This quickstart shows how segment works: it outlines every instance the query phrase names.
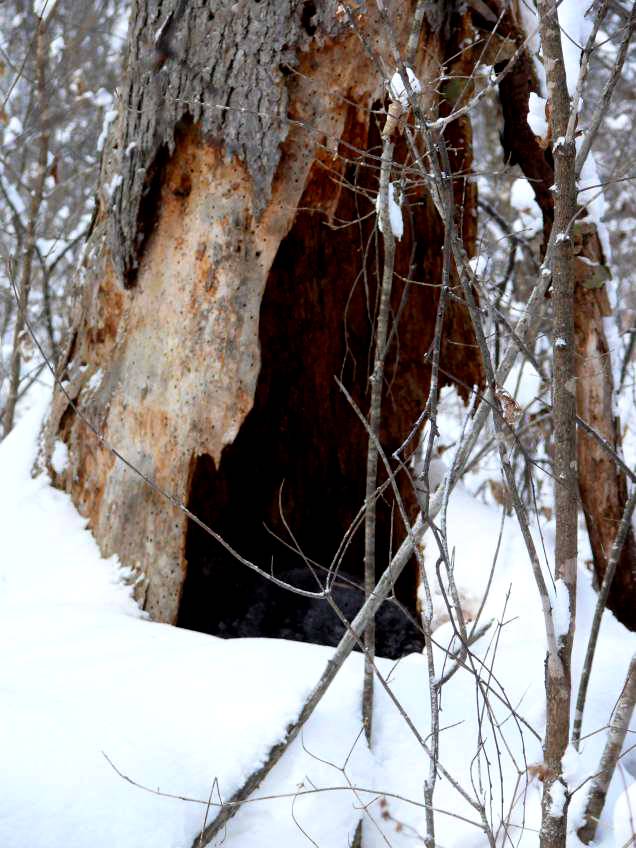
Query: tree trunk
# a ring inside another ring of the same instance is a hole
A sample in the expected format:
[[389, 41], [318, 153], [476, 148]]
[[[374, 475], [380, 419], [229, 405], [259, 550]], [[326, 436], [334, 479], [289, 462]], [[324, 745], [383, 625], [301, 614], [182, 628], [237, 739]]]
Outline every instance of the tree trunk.
[[[69, 467], [61, 474], [48, 470], [86, 517], [105, 557], [114, 553], [137, 573], [139, 594], [152, 618], [216, 632], [214, 621], [241, 593], [257, 594], [263, 584], [113, 456], [81, 419], [90, 420], [105, 441], [267, 571], [303, 566], [271, 534], [288, 537], [287, 526], [309, 557], [327, 565], [364, 500], [366, 435], [333, 379], [338, 375], [360, 408], [366, 409], [381, 252], [375, 228], [374, 202], [378, 187], [380, 123], [373, 111], [384, 107], [384, 83], [366, 49], [370, 44], [389, 68], [394, 65], [374, 3], [354, 16], [355, 28], [342, 18], [336, 0], [274, 0], [215, 4], [217, 11], [180, 1], [168, 17], [153, 4], [137, 0], [132, 11], [127, 68], [118, 117], [104, 155], [96, 221], [86, 249], [72, 334], [58, 371], [66, 391], [55, 390], [44, 455], [60, 438], [69, 448]], [[433, 337], [438, 288], [406, 282], [441, 283], [443, 227], [424, 186], [408, 194], [404, 236], [396, 251], [392, 312], [400, 321], [388, 354], [381, 440], [389, 456], [409, 433], [427, 397], [429, 374], [424, 358]], [[433, 83], [441, 65], [457, 51], [441, 6], [431, 5], [414, 65], [431, 109], [438, 107]], [[482, 382], [478, 363], [462, 354], [472, 337], [465, 308], [455, 300], [448, 305], [443, 353], [445, 372], [456, 375], [460, 388]], [[378, 566], [386, 564], [394, 543], [390, 497], [378, 502]], [[385, 3], [399, 43], [407, 43], [414, 3]], [[474, 247], [475, 191], [470, 187], [462, 196], [465, 244], [470, 255]], [[465, 118], [454, 126], [453, 142], [466, 169], [471, 166], [470, 125]], [[344, 562], [349, 572], [362, 579], [361, 545], [353, 544]], [[405, 161], [407, 147], [403, 139], [396, 144], [396, 160]]]
[[[612, 449], [620, 451], [620, 438], [618, 422], [614, 415], [613, 395], [614, 387], [610, 350], [603, 323], [611, 314], [605, 283], [609, 276], [596, 228], [588, 222], [579, 222], [574, 229], [574, 249], [576, 254], [575, 323], [577, 362], [577, 413], [580, 418], [595, 429], [606, 441]], [[612, 456], [589, 434], [580, 431], [578, 445], [578, 463], [581, 499], [594, 558], [594, 566], [599, 586], [603, 579], [609, 555], [627, 499], [626, 475], [616, 464]], [[607, 605], [623, 623], [636, 630], [636, 542], [631, 527], [623, 546], [609, 593]]]

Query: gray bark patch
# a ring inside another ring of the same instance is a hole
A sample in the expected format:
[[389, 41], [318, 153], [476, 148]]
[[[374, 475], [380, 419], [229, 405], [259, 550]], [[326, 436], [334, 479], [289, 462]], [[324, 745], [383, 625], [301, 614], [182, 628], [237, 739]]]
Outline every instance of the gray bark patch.
[[155, 218], [151, 207], [157, 202], [161, 177], [159, 162], [174, 151], [175, 132], [180, 124], [194, 122], [209, 142], [225, 149], [227, 157], [237, 156], [247, 166], [252, 182], [254, 216], [259, 217], [270, 199], [273, 178], [280, 159], [280, 145], [288, 133], [286, 75], [296, 66], [298, 51], [308, 49], [310, 41], [333, 37], [341, 27], [335, 16], [336, 0], [322, 0], [309, 4], [300, 0], [221, 0], [217, 3], [151, 0], [136, 0], [131, 15], [129, 47], [120, 105], [120, 120], [110, 147], [108, 204], [112, 255], [121, 280], [131, 285]]

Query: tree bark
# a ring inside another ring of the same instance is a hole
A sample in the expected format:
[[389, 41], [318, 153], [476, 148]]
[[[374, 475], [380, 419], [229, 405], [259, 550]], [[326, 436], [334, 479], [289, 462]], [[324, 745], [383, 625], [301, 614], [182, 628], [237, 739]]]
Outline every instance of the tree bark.
[[571, 686], [571, 658], [576, 614], [578, 485], [576, 461], [576, 395], [574, 341], [574, 260], [572, 227], [577, 209], [575, 171], [576, 149], [570, 119], [570, 104], [557, 10], [550, 0], [540, 0], [538, 7], [542, 47], [550, 101], [555, 177], [553, 280], [553, 405], [555, 502], [556, 528], [554, 576], [558, 603], [559, 587], [563, 587], [567, 605], [567, 622], [559, 634], [558, 656], [549, 649], [546, 661], [546, 727], [544, 743], [544, 760], [548, 775], [544, 783], [540, 845], [544, 848], [565, 848], [569, 797], [562, 773], [562, 759], [569, 741]]
[[[579, 222], [574, 229], [575, 271], [575, 322], [577, 365], [577, 415], [596, 430], [614, 450], [621, 451], [618, 421], [614, 414], [614, 385], [610, 350], [603, 323], [611, 314], [605, 283], [609, 276], [596, 228], [588, 222]], [[608, 452], [593, 438], [584, 432], [579, 432], [577, 457], [581, 498], [594, 559], [594, 567], [598, 583], [602, 584], [614, 538], [627, 500], [627, 488], [625, 475]], [[631, 526], [622, 548], [606, 606], [627, 626], [636, 630], [636, 541]]]

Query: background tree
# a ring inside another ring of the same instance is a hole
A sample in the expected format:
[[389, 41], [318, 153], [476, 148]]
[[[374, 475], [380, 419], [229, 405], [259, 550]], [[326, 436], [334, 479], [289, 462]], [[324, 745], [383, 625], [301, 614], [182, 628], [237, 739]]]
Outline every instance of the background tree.
[[[113, 118], [112, 92], [119, 75], [119, 58], [126, 31], [125, 3], [114, 0], [97, 0], [88, 4], [66, 0], [45, 3], [5, 2], [0, 9], [0, 25], [4, 39], [0, 78], [0, 132], [3, 138], [0, 153], [0, 200], [4, 224], [0, 234], [0, 249], [4, 264], [0, 271], [0, 382], [0, 404], [4, 434], [12, 428], [16, 402], [44, 366], [34, 348], [24, 320], [29, 319], [38, 330], [48, 355], [56, 362], [60, 340], [66, 331], [73, 270], [90, 222], [96, 174], [108, 120]], [[18, 298], [9, 284], [9, 275], [17, 282]]]

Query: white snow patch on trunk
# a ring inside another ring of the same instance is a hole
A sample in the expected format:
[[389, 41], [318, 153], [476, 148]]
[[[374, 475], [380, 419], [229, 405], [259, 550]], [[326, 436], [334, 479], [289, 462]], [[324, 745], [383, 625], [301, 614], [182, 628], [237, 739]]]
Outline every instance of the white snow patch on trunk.
[[551, 787], [549, 792], [551, 801], [550, 812], [550, 816], [553, 818], [561, 818], [564, 814], [566, 802], [566, 792], [564, 784], [559, 780], [555, 780]]
[[[401, 209], [396, 199], [395, 187], [394, 183], [389, 183], [388, 200], [388, 210], [391, 229], [395, 238], [401, 240], [403, 233], [403, 221]], [[376, 210], [378, 218], [378, 226], [381, 232], [383, 232], [382, 218], [381, 214], [382, 198], [378, 192], [376, 199]]]
[[68, 449], [65, 443], [58, 439], [55, 443], [51, 458], [51, 464], [55, 472], [59, 475], [61, 475], [67, 467], [69, 458]]
[[[409, 93], [402, 75], [399, 71], [396, 71], [389, 84], [389, 92], [392, 99], [399, 102], [404, 110], [408, 109], [409, 101]], [[417, 94], [421, 92], [421, 85], [417, 77], [411, 68], [406, 65], [406, 72], [408, 80], [408, 84], [413, 94]]]
[[556, 589], [553, 606], [553, 618], [555, 630], [555, 634], [558, 639], [564, 638], [567, 634], [569, 630], [571, 617], [570, 608], [570, 604], [568, 588], [563, 579], [559, 578], [555, 581], [555, 589]]
[[97, 151], [100, 152], [102, 151], [107, 137], [110, 125], [116, 118], [118, 113], [116, 109], [106, 110], [104, 115], [104, 119], [101, 131], [97, 141]]

